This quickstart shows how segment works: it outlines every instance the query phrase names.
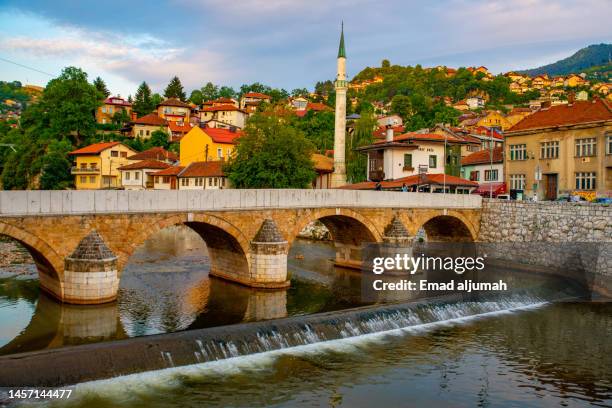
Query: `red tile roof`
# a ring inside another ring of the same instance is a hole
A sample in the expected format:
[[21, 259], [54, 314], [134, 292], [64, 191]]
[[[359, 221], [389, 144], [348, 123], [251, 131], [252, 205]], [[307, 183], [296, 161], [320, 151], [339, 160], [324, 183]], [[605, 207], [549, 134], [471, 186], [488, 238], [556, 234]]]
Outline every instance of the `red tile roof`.
[[271, 99], [271, 96], [262, 93], [254, 92], [250, 92], [245, 94], [244, 93], [243, 97], [251, 98], [270, 99]]
[[135, 124], [155, 126], [166, 126], [168, 122], [164, 119], [158, 116], [157, 113], [151, 113], [149, 114], [144, 116], [136, 119], [132, 122]]
[[334, 163], [333, 158], [320, 154], [316, 153], [311, 156], [312, 162], [313, 160], [315, 170], [322, 173], [326, 173], [333, 172]]
[[183, 171], [179, 173], [179, 177], [220, 177], [224, 176], [222, 168], [225, 162], [221, 161], [202, 161], [200, 162], [193, 162], [186, 167]]
[[506, 134], [517, 131], [537, 129], [554, 127], [564, 125], [573, 125], [583, 123], [612, 120], [612, 109], [605, 101], [598, 99], [591, 101], [580, 101], [576, 102], [571, 105], [566, 104], [553, 106], [549, 108], [540, 110], [526, 117], [508, 130]]
[[[373, 138], [376, 139], [384, 139], [386, 136], [386, 126], [379, 126], [373, 133]], [[392, 127], [394, 134], [399, 134], [404, 133], [405, 129], [403, 125], [397, 125]]]
[[176, 98], [170, 98], [165, 100], [157, 106], [169, 106], [180, 107], [191, 108], [191, 107], [188, 103], [183, 102]]
[[[422, 178], [418, 175], [413, 175], [389, 181], [383, 181], [381, 182], [383, 189], [394, 189], [401, 188], [404, 183], [406, 186], [423, 185], [427, 184], [432, 185], [463, 186], [468, 187], [478, 187], [478, 183], [473, 181], [450, 175], [440, 174], [425, 174]], [[361, 190], [371, 190], [375, 188], [376, 182], [368, 181], [370, 182], [364, 182], [346, 185], [338, 188], [344, 189]]]
[[168, 125], [172, 133], [185, 133], [189, 132], [192, 128], [191, 124], [183, 122], [183, 124], [179, 124], [179, 123], [174, 121], [169, 121]]
[[308, 102], [307, 105], [306, 110], [323, 111], [328, 110], [332, 110], [331, 107], [328, 106], [323, 103], [317, 102]]
[[153, 147], [144, 151], [128, 157], [128, 160], [166, 160], [177, 161], [178, 157], [175, 153], [168, 151], [162, 147]]
[[[445, 136], [443, 135], [432, 133], [420, 134], [422, 133], [406, 133], [394, 137], [393, 141], [396, 142], [409, 141], [407, 142], [417, 141], [421, 141], [444, 142], [445, 140], [449, 143], [464, 143], [464, 140], [454, 136], [450, 135]], [[374, 142], [375, 144], [380, 143], [385, 143], [385, 140], [379, 140]]]
[[[491, 152], [489, 149], [485, 149], [473, 153], [467, 156], [462, 158], [461, 162], [462, 166], [480, 164], [487, 164], [491, 162]], [[493, 149], [493, 163], [499, 163], [503, 162], [503, 156], [502, 147], [497, 147]]]
[[150, 169], [165, 169], [171, 166], [166, 163], [160, 161], [154, 160], [143, 160], [138, 162], [124, 166], [118, 167], [118, 170], [129, 170]]
[[478, 126], [473, 129], [472, 130], [472, 134], [484, 135], [487, 136], [491, 137], [491, 136], [497, 139], [502, 140], [504, 139], [503, 135], [496, 130], [483, 126]]
[[241, 131], [236, 131], [234, 132], [228, 129], [214, 128], [209, 128], [207, 127], [202, 129], [206, 134], [210, 136], [214, 143], [236, 144], [236, 139], [243, 135]]
[[118, 97], [112, 97], [112, 96], [106, 99], [105, 99], [103, 103], [107, 105], [126, 106], [131, 106], [133, 105], [122, 98]]
[[186, 168], [182, 166], [172, 166], [162, 170], [161, 170], [151, 174], [153, 176], [176, 176], [182, 171]]
[[223, 105], [219, 105], [207, 107], [202, 109], [202, 111], [206, 112], [227, 111], [238, 111], [245, 112], [234, 105], [228, 104], [221, 104]]
[[115, 146], [121, 144], [120, 142], [100, 142], [73, 151], [68, 154], [73, 155], [93, 155], [98, 154], [103, 151], [107, 149]]

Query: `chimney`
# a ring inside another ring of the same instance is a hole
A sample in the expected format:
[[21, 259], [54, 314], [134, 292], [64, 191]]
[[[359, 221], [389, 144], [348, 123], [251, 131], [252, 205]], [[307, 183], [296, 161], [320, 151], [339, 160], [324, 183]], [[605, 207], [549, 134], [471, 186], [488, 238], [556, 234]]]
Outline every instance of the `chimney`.
[[547, 100], [548, 101], [542, 101], [541, 104], [540, 109], [542, 110], [549, 109], [551, 106], [551, 101]]
[[392, 126], [388, 125], [386, 131], [386, 142], [392, 142], [394, 138], [394, 131]]

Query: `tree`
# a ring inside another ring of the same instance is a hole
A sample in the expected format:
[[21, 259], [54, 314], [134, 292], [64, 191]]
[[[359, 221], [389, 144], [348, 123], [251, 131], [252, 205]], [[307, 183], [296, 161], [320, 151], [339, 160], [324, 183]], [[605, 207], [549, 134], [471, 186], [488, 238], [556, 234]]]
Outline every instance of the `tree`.
[[103, 99], [110, 97], [110, 93], [104, 81], [103, 81], [98, 75], [93, 82], [93, 84], [100, 94], [104, 96], [100, 99]]
[[147, 149], [153, 147], [162, 147], [166, 149], [169, 147], [169, 134], [161, 128], [152, 132], [151, 137], [147, 140], [146, 140], [144, 144], [144, 148]]
[[201, 92], [203, 101], [210, 101], [218, 98], [219, 96], [219, 87], [210, 82], [207, 82], [206, 85], [201, 88]]
[[69, 188], [73, 183], [73, 179], [70, 172], [71, 163], [68, 159], [68, 154], [72, 149], [71, 143], [67, 140], [54, 141], [49, 144], [47, 153], [42, 160], [42, 174], [40, 180], [40, 188], [46, 190], [57, 190]]
[[162, 103], [164, 99], [163, 98], [160, 94], [156, 93], [154, 93], [151, 97], [151, 102], [154, 110], [160, 103]]
[[309, 96], [309, 91], [305, 88], [296, 88], [291, 91], [291, 96], [294, 97], [298, 97], [303, 96], [301, 97]]
[[180, 80], [177, 76], [174, 76], [169, 83], [164, 92], [164, 96], [167, 98], [176, 98], [182, 101], [186, 101], [186, 95]]
[[79, 68], [73, 67], [66, 67], [59, 77], [49, 81], [42, 95], [40, 103], [40, 117], [33, 119], [39, 123], [48, 121], [48, 127], [55, 138], [71, 137], [75, 139], [75, 144], [79, 146], [83, 136], [90, 136], [95, 133], [96, 125], [94, 114], [100, 103], [98, 90], [87, 81], [87, 74]]
[[143, 81], [138, 88], [136, 92], [134, 102], [132, 108], [136, 112], [138, 117], [144, 116], [152, 112], [155, 108], [155, 106], [152, 99], [151, 90], [147, 83]]
[[231, 158], [225, 169], [232, 184], [238, 188], [308, 188], [316, 176], [311, 157], [314, 150], [312, 145], [301, 132], [287, 124], [277, 116], [255, 114], [248, 122], [244, 130], [245, 135], [238, 139], [235, 156]]
[[411, 115], [411, 101], [409, 97], [404, 95], [395, 95], [391, 101], [391, 108], [392, 112], [400, 116], [405, 122]]
[[197, 105], [201, 105], [203, 101], [203, 96], [201, 90], [196, 89], [191, 92], [189, 100], [193, 103]]
[[346, 160], [347, 179], [349, 183], [355, 183], [367, 180], [367, 156], [355, 150], [357, 148], [363, 146], [369, 145], [373, 143], [373, 132], [377, 126], [377, 122], [372, 110], [364, 110], [361, 114], [361, 118], [355, 122], [355, 130], [347, 139], [345, 156]]
[[112, 122], [117, 125], [123, 125], [129, 122], [130, 121], [130, 117], [125, 109], [118, 109], [114, 114], [112, 118]]
[[389, 68], [390, 66], [390, 61], [387, 59], [383, 59], [381, 65], [382, 68]]
[[226, 86], [222, 86], [219, 90], [218, 93], [218, 97], [228, 98], [232, 98], [236, 97], [236, 91], [231, 87]]

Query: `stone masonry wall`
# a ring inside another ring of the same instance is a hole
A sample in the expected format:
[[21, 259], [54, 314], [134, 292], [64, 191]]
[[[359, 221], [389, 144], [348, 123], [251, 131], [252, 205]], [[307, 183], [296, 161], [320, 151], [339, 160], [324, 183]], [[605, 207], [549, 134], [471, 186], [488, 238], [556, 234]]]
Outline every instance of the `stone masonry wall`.
[[564, 274], [574, 276], [581, 275], [592, 289], [607, 296], [612, 296], [612, 206], [586, 203], [503, 201], [484, 199], [478, 241], [492, 244], [486, 246], [494, 258], [535, 267], [553, 268]]

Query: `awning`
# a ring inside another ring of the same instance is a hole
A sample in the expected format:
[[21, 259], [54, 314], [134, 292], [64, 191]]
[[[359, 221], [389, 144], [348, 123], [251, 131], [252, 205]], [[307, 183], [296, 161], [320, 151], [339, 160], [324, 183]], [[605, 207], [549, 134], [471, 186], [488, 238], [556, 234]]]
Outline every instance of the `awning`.
[[478, 194], [485, 197], [489, 196], [491, 191], [493, 196], [494, 197], [498, 196], [496, 195], [507, 193], [506, 183], [502, 182], [493, 182], [489, 183], [483, 183], [479, 185], [477, 189], [473, 191], [473, 194]]

